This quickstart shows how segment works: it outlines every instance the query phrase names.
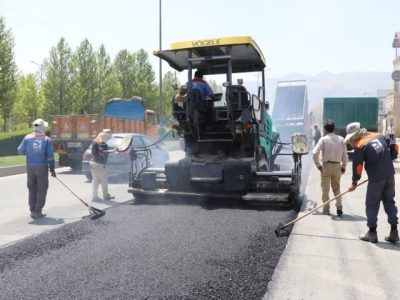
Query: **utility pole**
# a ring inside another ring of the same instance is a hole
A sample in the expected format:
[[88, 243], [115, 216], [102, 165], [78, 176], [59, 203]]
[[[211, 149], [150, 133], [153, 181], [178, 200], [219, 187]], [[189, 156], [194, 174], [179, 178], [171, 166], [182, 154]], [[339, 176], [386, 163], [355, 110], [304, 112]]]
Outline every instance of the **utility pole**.
[[[159, 58], [159, 91], [160, 95], [159, 104], [159, 114], [160, 124], [163, 119], [162, 114], [163, 116], [163, 108], [162, 110], [163, 98], [162, 79], [162, 60], [163, 59]], [[161, 0], [159, 0], [159, 49], [161, 52], [162, 48], [162, 11]]]

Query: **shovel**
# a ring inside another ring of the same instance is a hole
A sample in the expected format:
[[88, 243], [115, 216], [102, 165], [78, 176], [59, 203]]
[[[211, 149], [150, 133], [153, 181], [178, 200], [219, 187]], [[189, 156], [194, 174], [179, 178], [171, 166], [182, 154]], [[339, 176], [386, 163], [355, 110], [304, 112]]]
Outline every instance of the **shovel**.
[[64, 183], [60, 178], [56, 177], [55, 177], [59, 182], [75, 196], [81, 202], [89, 209], [91, 221], [99, 218], [105, 215], [105, 211], [91, 206], [77, 195], [78, 194], [75, 194], [73, 190]]
[[[319, 206], [311, 210], [305, 214], [289, 222], [284, 225], [279, 224], [275, 231], [276, 236], [282, 237], [283, 236], [288, 236], [290, 233], [290, 231], [284, 229], [302, 219], [306, 217], [322, 207], [335, 200], [340, 197], [349, 192], [349, 190], [346, 191], [338, 195]], [[356, 187], [357, 187], [363, 184], [369, 180], [367, 179], [358, 184]]]

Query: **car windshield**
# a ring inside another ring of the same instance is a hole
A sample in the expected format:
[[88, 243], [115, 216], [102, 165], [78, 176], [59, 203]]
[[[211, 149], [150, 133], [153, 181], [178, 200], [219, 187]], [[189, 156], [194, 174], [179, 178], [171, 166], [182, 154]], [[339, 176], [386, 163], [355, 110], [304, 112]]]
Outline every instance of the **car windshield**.
[[106, 142], [110, 149], [119, 148], [120, 145], [124, 139], [122, 136], [114, 136], [114, 137], [110, 139]]
[[[114, 136], [106, 142], [110, 150], [115, 149], [113, 148], [125, 149], [129, 146], [132, 136]], [[88, 148], [88, 150], [91, 150], [92, 148], [92, 143]]]

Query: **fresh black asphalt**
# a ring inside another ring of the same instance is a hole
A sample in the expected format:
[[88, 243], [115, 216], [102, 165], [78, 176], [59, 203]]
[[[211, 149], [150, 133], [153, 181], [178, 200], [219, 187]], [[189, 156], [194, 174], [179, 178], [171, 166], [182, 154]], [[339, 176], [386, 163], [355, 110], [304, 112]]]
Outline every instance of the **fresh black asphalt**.
[[105, 216], [97, 220], [84, 219], [57, 229], [25, 240], [0, 250], [0, 299], [255, 299], [260, 298], [266, 293], [268, 283], [286, 245], [287, 237], [276, 237], [274, 231], [279, 223], [283, 223], [295, 217], [294, 210], [274, 210], [244, 205], [232, 205], [225, 203], [206, 204], [201, 202], [192, 204], [182, 203], [139, 203], [131, 202], [108, 210]]

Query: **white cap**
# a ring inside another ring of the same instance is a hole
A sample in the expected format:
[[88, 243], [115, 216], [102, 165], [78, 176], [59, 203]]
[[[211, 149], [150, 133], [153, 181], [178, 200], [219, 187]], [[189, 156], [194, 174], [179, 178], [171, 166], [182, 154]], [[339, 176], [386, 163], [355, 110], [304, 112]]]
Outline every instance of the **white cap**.
[[360, 124], [359, 122], [355, 122], [348, 124], [346, 127], [346, 136], [343, 142], [345, 143], [349, 141], [355, 134], [359, 133], [361, 129]]
[[42, 119], [36, 119], [33, 123], [34, 126], [38, 126], [43, 127], [43, 128], [48, 127], [48, 122], [47, 122]]

